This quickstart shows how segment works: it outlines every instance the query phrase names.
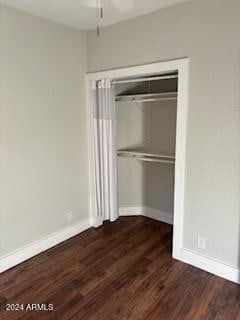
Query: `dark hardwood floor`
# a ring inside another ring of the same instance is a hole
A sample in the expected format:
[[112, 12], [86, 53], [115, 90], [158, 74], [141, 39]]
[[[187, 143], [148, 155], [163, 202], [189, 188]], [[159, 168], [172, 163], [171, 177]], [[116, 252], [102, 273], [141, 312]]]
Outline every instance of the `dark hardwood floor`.
[[[135, 320], [141, 319], [152, 320], [202, 319], [206, 320], [221, 319], [228, 320], [240, 319], [240, 286], [207, 273], [177, 261], [171, 259], [171, 239], [172, 227], [166, 224], [142, 217], [123, 217], [113, 224], [108, 223], [98, 229], [90, 229], [79, 235], [47, 251], [0, 275], [0, 300], [1, 306], [0, 319], [22, 320], [32, 320], [36, 319], [47, 320], [75, 319], [92, 320], [130, 319]], [[7, 311], [3, 308], [7, 303], [14, 304], [24, 304], [24, 308], [29, 304], [54, 304], [54, 311]]]

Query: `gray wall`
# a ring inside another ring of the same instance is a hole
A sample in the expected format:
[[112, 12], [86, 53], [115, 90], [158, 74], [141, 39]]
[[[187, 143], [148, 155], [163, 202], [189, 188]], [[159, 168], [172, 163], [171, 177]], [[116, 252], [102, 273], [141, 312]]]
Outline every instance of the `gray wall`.
[[[239, 17], [240, 7], [240, 0], [196, 0], [165, 9], [158, 12], [106, 28], [101, 31], [101, 37], [97, 39], [95, 30], [88, 33], [88, 71], [94, 71], [140, 64], [188, 56], [190, 60], [190, 89], [188, 123], [187, 133], [186, 184], [184, 227], [184, 246], [189, 249], [195, 251], [233, 266], [239, 266], [239, 241], [240, 149], [240, 43], [239, 39], [240, 21]], [[207, 249], [202, 251], [197, 248], [197, 235], [205, 236], [207, 241]]]
[[0, 125], [1, 149], [0, 183], [1, 255], [7, 254], [31, 242], [46, 236], [67, 226], [66, 213], [72, 211], [74, 223], [88, 216], [88, 180], [87, 137], [85, 103], [86, 43], [85, 33], [6, 7], [0, 6], [1, 22], [0, 31], [1, 73], [1, 89], [0, 93], [1, 121]]
[[[116, 102], [117, 116], [117, 127], [118, 149], [142, 150], [146, 152], [158, 154], [175, 155], [176, 119], [176, 101], [158, 101], [150, 103]], [[119, 202], [119, 207], [146, 207], [158, 210], [163, 214], [173, 214], [174, 194], [174, 165], [168, 164], [143, 162], [132, 159], [118, 157], [118, 180]]]
[[[155, 209], [163, 213], [173, 214], [174, 196], [174, 165], [170, 164], [156, 163], [145, 162], [143, 168], [143, 184], [144, 194], [143, 194], [145, 206]], [[155, 153], [170, 155], [175, 155], [176, 127], [176, 109], [177, 111], [176, 101], [158, 101], [156, 102], [152, 102], [150, 106], [149, 105], [145, 108], [149, 108], [149, 114], [150, 120], [148, 126], [150, 127], [149, 134], [149, 141], [150, 149], [154, 150]]]
[[[144, 107], [139, 104], [120, 102], [116, 102], [117, 124], [117, 134], [118, 142], [117, 140], [118, 149], [135, 149], [140, 147], [143, 145], [144, 137]], [[144, 203], [142, 188], [143, 179], [142, 164], [141, 162], [129, 159], [118, 157], [118, 181], [119, 207], [142, 207]]]

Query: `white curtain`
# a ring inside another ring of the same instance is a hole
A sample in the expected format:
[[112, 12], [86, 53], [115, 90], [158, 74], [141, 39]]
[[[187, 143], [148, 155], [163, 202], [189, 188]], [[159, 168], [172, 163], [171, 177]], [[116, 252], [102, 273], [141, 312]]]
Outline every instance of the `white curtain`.
[[97, 219], [101, 221], [107, 220], [114, 221], [118, 218], [117, 191], [117, 174], [116, 131], [116, 119], [115, 98], [114, 89], [110, 79], [103, 79], [92, 83], [93, 126], [94, 136], [93, 135], [94, 148], [94, 176], [95, 198], [95, 204]]

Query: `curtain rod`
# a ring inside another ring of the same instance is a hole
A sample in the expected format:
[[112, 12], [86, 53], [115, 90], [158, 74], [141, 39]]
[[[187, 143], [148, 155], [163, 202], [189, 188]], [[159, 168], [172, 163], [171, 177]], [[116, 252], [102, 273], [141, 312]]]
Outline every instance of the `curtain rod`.
[[165, 75], [161, 76], [151, 77], [145, 78], [147, 77], [143, 78], [129, 79], [117, 80], [113, 80], [112, 83], [115, 84], [125, 83], [140, 82], [145, 82], [158, 80], [163, 79], [169, 79], [178, 78], [178, 75]]

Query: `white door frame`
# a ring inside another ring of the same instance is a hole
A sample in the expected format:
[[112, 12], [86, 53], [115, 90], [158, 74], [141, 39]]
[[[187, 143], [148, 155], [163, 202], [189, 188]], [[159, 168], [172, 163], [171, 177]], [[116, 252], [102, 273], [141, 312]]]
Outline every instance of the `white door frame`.
[[176, 138], [176, 150], [175, 173], [174, 202], [173, 244], [173, 258], [179, 258], [182, 250], [184, 209], [185, 187], [185, 168], [187, 127], [188, 102], [189, 90], [189, 58], [184, 58], [182, 59], [172, 60], [136, 66], [110, 70], [87, 74], [87, 109], [88, 107], [87, 117], [89, 133], [89, 160], [90, 184], [89, 188], [90, 194], [90, 199], [89, 208], [92, 221], [94, 226], [98, 226], [102, 224], [102, 221], [98, 221], [96, 217], [96, 212], [94, 202], [94, 192], [93, 175], [94, 169], [93, 160], [92, 117], [92, 110], [90, 100], [91, 81], [105, 78], [109, 78], [115, 80], [130, 77], [138, 77], [152, 75], [172, 71], [178, 71], [178, 88], [177, 111]]

